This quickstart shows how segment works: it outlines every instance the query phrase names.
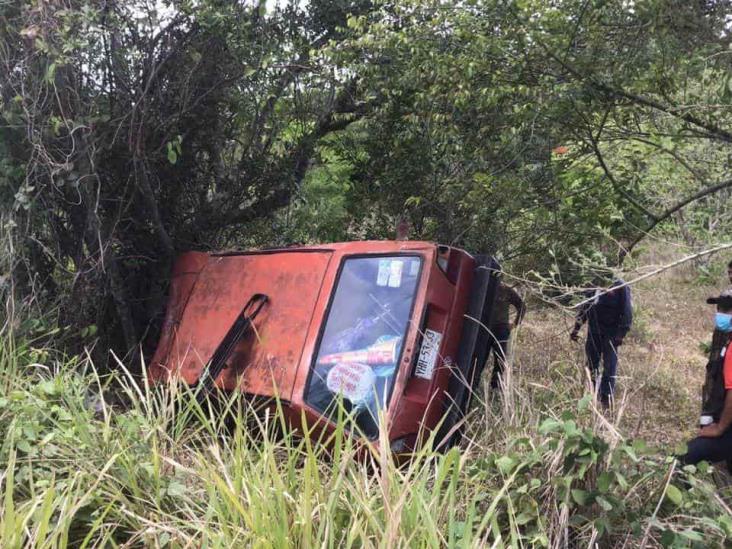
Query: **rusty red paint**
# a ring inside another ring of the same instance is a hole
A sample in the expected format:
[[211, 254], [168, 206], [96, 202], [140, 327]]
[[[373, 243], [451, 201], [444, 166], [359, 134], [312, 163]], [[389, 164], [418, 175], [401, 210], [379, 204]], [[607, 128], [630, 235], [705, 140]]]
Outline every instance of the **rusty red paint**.
[[[440, 421], [452, 364], [456, 360], [475, 264], [472, 256], [456, 248], [438, 247], [435, 243], [412, 241], [368, 241], [235, 254], [188, 253], [181, 256], [174, 268], [165, 326], [149, 371], [150, 380], [156, 383], [174, 373], [190, 384], [197, 382], [203, 368], [249, 298], [256, 293], [267, 294], [269, 301], [255, 321], [255, 332], [239, 344], [216, 382], [219, 388], [228, 391], [240, 391], [260, 397], [282, 397], [285, 411], [295, 426], [300, 425], [303, 414], [310, 423], [329, 430], [332, 426], [322, 414], [306, 402], [305, 393], [318, 342], [341, 266], [348, 257], [408, 254], [422, 259], [411, 319], [401, 345], [402, 352], [394, 378], [391, 400], [387, 408], [388, 440], [407, 440], [407, 447], [412, 447]], [[441, 334], [437, 365], [430, 380], [414, 375], [422, 327]]]

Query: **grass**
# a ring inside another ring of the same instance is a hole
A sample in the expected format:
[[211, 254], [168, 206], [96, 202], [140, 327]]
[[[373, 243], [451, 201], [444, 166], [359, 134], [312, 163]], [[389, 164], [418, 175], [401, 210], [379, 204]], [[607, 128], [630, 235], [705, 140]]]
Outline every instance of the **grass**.
[[[87, 359], [58, 357], [5, 325], [0, 337], [0, 547], [553, 547], [723, 546], [732, 536], [732, 519], [726, 491], [717, 488], [707, 467], [681, 469], [671, 456], [673, 447], [693, 433], [703, 357], [697, 347], [706, 332], [706, 306], [695, 303], [711, 289], [694, 283], [692, 277], [676, 273], [636, 289], [636, 307], [643, 311], [644, 329], [632, 336], [621, 354], [618, 409], [607, 416], [597, 411], [587, 387], [581, 349], [567, 340], [569, 317], [553, 310], [533, 310], [522, 328], [501, 400], [487, 394], [474, 405], [463, 445], [444, 454], [425, 449], [404, 466], [396, 464], [389, 453], [374, 450], [358, 461], [354, 441], [344, 434], [349, 423], [342, 421], [329, 444], [319, 444], [283, 428], [278, 410], [255, 413], [252, 405], [234, 396], [214, 409], [200, 406], [188, 391], [175, 385], [152, 388], [139, 383], [122, 368], [115, 376], [101, 379]], [[679, 335], [670, 316], [681, 317], [689, 329]], [[122, 395], [123, 405], [110, 403], [109, 394]], [[683, 298], [685, 306], [674, 306], [671, 296]]]

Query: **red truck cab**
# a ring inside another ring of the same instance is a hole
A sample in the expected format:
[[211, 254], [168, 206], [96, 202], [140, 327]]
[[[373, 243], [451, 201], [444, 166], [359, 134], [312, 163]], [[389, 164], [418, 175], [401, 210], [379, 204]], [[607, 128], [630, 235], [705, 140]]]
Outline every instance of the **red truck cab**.
[[302, 414], [311, 424], [333, 429], [332, 418], [339, 403], [353, 416], [359, 435], [374, 440], [379, 436], [379, 412], [384, 411], [388, 439], [394, 452], [407, 452], [419, 446], [430, 432], [439, 429], [435, 443], [446, 448], [456, 441], [472, 389], [481, 372], [490, 346], [490, 317], [500, 270], [494, 259], [484, 256], [474, 257], [460, 249], [417, 241], [363, 241], [260, 251], [215, 253], [188, 252], [177, 259], [171, 281], [168, 306], [161, 338], [148, 370], [152, 383], [175, 376], [190, 384], [266, 398], [278, 398], [294, 426], [300, 425]]

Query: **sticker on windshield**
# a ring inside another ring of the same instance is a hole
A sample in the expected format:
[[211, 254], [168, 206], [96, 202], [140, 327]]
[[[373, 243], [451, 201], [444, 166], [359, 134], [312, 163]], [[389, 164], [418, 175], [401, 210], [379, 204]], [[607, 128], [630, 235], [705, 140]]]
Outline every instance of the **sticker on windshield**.
[[403, 267], [403, 261], [397, 260], [391, 261], [389, 277], [388, 282], [388, 286], [393, 288], [397, 288], [401, 286]]
[[442, 336], [440, 332], [427, 329], [424, 334], [421, 346], [415, 373], [416, 376], [425, 379], [432, 379], [440, 345]]
[[371, 368], [367, 365], [356, 363], [349, 363], [341, 362], [332, 367], [328, 373], [326, 384], [329, 390], [333, 393], [342, 395], [354, 405], [358, 406], [362, 405], [370, 398], [372, 389], [375, 382], [375, 376]]
[[378, 267], [377, 282], [377, 286], [384, 287], [382, 286], [387, 286], [389, 280], [390, 274], [390, 267], [391, 261], [387, 259], [379, 260]]

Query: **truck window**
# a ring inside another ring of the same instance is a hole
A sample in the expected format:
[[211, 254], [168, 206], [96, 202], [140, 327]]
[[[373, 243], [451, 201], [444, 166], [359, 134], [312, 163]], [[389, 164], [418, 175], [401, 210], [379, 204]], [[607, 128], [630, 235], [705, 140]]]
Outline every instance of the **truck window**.
[[310, 375], [306, 393], [306, 402], [323, 414], [333, 413], [341, 396], [345, 409], [354, 415], [357, 423], [367, 437], [375, 437], [378, 433], [378, 411], [387, 408], [411, 315], [422, 263], [420, 256], [350, 257], [343, 262]]

